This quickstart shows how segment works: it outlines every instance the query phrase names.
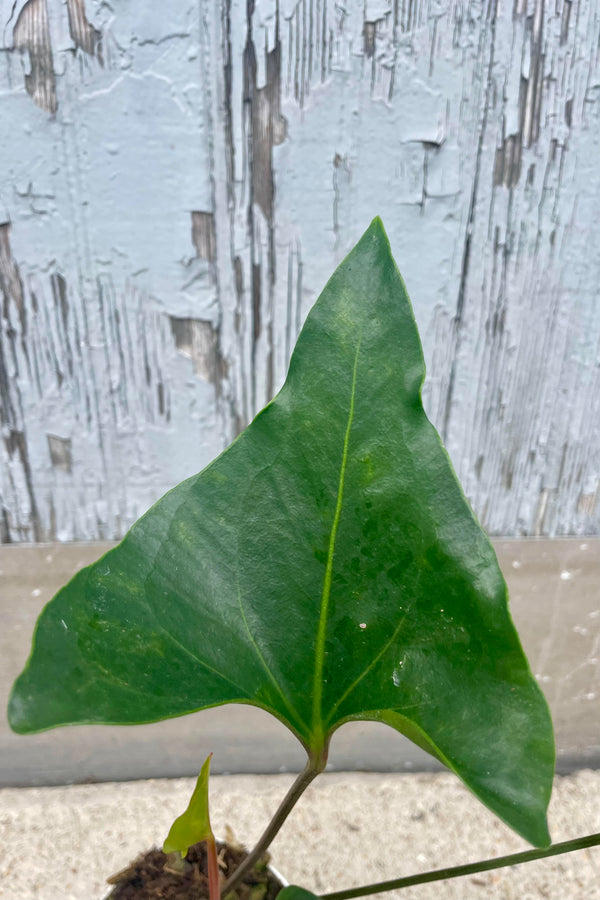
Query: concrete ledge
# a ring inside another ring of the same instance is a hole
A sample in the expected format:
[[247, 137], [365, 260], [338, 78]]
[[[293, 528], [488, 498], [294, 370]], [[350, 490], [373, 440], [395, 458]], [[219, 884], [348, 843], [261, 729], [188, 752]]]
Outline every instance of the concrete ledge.
[[[3, 712], [0, 721], [0, 785], [43, 785], [170, 776], [192, 775], [209, 752], [214, 750], [213, 771], [238, 773], [296, 771], [303, 765], [303, 750], [281, 724], [261, 710], [234, 705], [147, 726], [66, 728], [32, 737], [19, 737], [10, 732]], [[582, 766], [595, 767], [600, 764], [600, 539], [568, 539], [564, 540], [495, 540], [495, 549], [509, 585], [512, 612], [533, 669], [549, 701], [554, 719], [557, 739], [559, 772], [567, 772]], [[110, 547], [107, 543], [35, 546], [0, 546], [0, 605], [3, 627], [0, 637], [0, 706], [5, 710], [8, 691], [28, 655], [34, 623], [40, 609], [77, 569], [93, 561]], [[374, 723], [354, 723], [344, 726], [333, 738], [330, 762], [333, 770], [369, 769], [375, 771], [435, 770], [436, 762], [391, 729]]]
[[[272, 846], [273, 864], [287, 878], [319, 893], [530, 849], [524, 842], [493, 816], [451, 775], [354, 775], [321, 775], [302, 798]], [[11, 900], [99, 900], [106, 892], [105, 878], [122, 868], [141, 851], [162, 843], [174, 818], [187, 806], [194, 780], [182, 780], [77, 786], [67, 788], [5, 789], [0, 792], [0, 897]], [[528, 898], [563, 898], [589, 900], [600, 897], [598, 883], [599, 847], [542, 861], [379, 896], [409, 900], [524, 900]], [[211, 817], [216, 833], [224, 834], [226, 825], [232, 826], [237, 840], [253, 845], [290, 784], [290, 776], [235, 776], [211, 778]], [[556, 780], [550, 815], [550, 830], [555, 842], [600, 831], [600, 773], [587, 771]]]

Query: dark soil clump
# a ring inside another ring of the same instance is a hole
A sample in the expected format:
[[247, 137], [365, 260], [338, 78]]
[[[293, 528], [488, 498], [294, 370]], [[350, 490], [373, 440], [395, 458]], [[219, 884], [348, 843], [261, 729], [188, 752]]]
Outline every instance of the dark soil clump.
[[[129, 867], [110, 878], [109, 883], [114, 886], [107, 900], [202, 900], [208, 896], [206, 844], [201, 842], [189, 848], [185, 859], [181, 859], [180, 854], [166, 854], [160, 850], [153, 849], [137, 858]], [[282, 886], [278, 879], [268, 868], [268, 859], [264, 857], [232, 892], [223, 895], [223, 900], [274, 900]], [[218, 858], [223, 883], [247, 854], [245, 850], [218, 842]]]

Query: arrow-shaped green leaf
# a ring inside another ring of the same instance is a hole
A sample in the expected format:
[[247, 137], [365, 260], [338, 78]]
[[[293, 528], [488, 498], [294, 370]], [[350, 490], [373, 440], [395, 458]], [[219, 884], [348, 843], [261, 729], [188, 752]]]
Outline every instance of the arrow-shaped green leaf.
[[178, 851], [183, 856], [187, 855], [188, 848], [201, 841], [214, 841], [214, 836], [210, 825], [208, 788], [211, 754], [203, 764], [187, 809], [173, 822], [168, 835], [163, 845], [163, 852], [168, 853]]
[[74, 722], [144, 723], [230, 702], [252, 703], [273, 713], [297, 735], [313, 758], [322, 757], [334, 730], [351, 719], [370, 719], [388, 723], [446, 763], [491, 810], [534, 844], [549, 844], [545, 815], [551, 788], [554, 754], [550, 716], [542, 694], [533, 679], [508, 612], [506, 588], [491, 545], [474, 518], [439, 439], [422, 408], [423, 357], [410, 304], [378, 218], [329, 281], [301, 331], [283, 389], [231, 446], [202, 472], [173, 489], [132, 528], [120, 545], [64, 586], [40, 616], [30, 659], [9, 701], [12, 728], [26, 733]]

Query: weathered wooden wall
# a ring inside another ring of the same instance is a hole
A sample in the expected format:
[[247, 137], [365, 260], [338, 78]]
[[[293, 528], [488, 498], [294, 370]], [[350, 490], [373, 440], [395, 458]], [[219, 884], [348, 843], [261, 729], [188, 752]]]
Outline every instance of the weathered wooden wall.
[[168, 5], [120, 0], [0, 0], [0, 540], [116, 538], [163, 491], [210, 460], [281, 384], [298, 329], [328, 276], [376, 214], [381, 214], [415, 308], [429, 368], [423, 397], [481, 521], [493, 534], [597, 534], [600, 526], [600, 255], [598, 142], [600, 137], [600, 0], [267, 0], [172, 0]]

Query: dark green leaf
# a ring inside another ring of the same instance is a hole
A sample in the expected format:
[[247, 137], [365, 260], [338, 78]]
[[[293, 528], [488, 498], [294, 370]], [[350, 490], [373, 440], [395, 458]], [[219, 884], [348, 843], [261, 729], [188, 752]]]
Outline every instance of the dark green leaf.
[[272, 712], [297, 735], [313, 758], [323, 755], [333, 730], [352, 718], [382, 721], [406, 734], [456, 772], [485, 804], [535, 845], [549, 844], [545, 813], [550, 794], [554, 760], [552, 726], [546, 703], [532, 676], [508, 612], [506, 590], [492, 547], [472, 514], [436, 432], [424, 414], [420, 394], [425, 368], [413, 313], [380, 220], [376, 219], [327, 284], [300, 333], [284, 388], [231, 446], [201, 473], [173, 489], [134, 526], [120, 545], [64, 587], [40, 616], [31, 657], [12, 694], [9, 718], [14, 729], [25, 733], [74, 722], [135, 723], [153, 721], [232, 701], [253, 704]]
[[303, 888], [293, 885], [289, 885], [281, 890], [277, 896], [276, 900], [321, 900], [318, 896]]

